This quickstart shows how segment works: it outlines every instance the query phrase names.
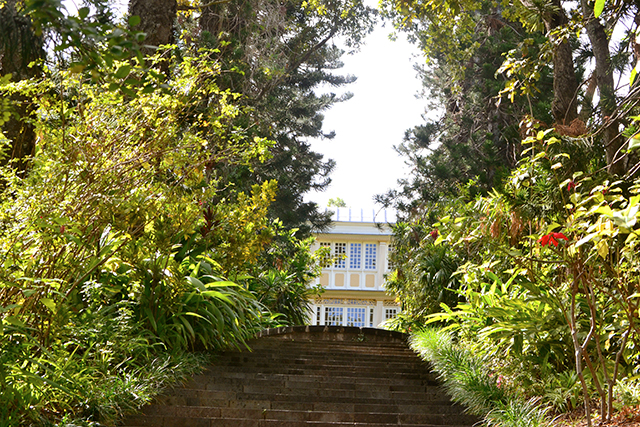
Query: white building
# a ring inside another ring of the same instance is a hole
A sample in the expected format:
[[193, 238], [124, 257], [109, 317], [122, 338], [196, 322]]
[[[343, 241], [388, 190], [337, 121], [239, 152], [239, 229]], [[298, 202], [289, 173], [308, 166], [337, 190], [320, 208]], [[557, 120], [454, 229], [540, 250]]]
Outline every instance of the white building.
[[311, 325], [334, 325], [368, 327], [376, 327], [387, 319], [395, 317], [399, 311], [399, 306], [394, 297], [387, 295], [385, 291], [385, 275], [389, 270], [388, 258], [392, 232], [389, 224], [395, 222], [395, 214], [386, 210], [379, 211], [345, 208], [335, 208], [332, 227], [326, 232], [317, 234], [314, 250], [324, 247], [330, 248], [332, 257], [336, 260], [333, 264], [325, 266], [320, 277], [314, 282], [324, 288], [325, 292], [313, 302]]

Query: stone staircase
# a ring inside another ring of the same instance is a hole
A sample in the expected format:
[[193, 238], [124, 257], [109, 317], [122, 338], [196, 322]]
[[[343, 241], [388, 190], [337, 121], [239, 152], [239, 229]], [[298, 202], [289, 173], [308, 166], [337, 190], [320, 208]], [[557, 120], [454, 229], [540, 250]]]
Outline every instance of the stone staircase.
[[328, 427], [358, 426], [377, 427], [397, 425], [408, 426], [471, 426], [479, 420], [464, 413], [462, 408], [451, 403], [425, 364], [408, 348], [404, 334], [370, 328], [303, 326], [267, 330], [249, 344], [252, 351], [230, 351], [221, 353], [213, 365], [179, 388], [174, 388], [143, 409], [143, 413], [125, 419], [121, 425], [131, 427], [300, 427], [305, 426]]

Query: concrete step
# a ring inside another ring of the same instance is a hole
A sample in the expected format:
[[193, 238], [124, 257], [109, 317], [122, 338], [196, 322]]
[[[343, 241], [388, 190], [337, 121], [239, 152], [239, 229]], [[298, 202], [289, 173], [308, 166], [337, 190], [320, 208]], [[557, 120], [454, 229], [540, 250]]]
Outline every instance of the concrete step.
[[[363, 378], [351, 377], [336, 377], [334, 381], [318, 376], [315, 381], [311, 381], [305, 376], [285, 376], [289, 379], [279, 379], [275, 376], [271, 378], [252, 378], [249, 383], [255, 387], [289, 389], [328, 388], [342, 390], [369, 390], [373, 387], [381, 391], [406, 391], [427, 392], [428, 387], [437, 387], [436, 384], [419, 380], [401, 380], [387, 379], [383, 381], [370, 378], [371, 382], [357, 381]], [[189, 382], [182, 388], [196, 390], [237, 391], [247, 391], [247, 378], [224, 378], [211, 378], [211, 381]]]

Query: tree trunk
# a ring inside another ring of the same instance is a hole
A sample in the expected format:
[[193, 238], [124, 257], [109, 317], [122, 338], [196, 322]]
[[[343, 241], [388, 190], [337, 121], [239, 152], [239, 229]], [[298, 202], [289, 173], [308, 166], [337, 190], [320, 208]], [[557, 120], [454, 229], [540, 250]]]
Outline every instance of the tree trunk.
[[130, 16], [140, 16], [140, 22], [134, 29], [145, 33], [144, 46], [142, 50], [145, 55], [153, 54], [160, 45], [172, 44], [175, 42], [174, 31], [174, 25], [177, 13], [177, 0], [130, 0], [128, 10]]
[[587, 0], [581, 0], [582, 12], [587, 25], [585, 25], [595, 59], [595, 74], [600, 97], [600, 107], [603, 125], [603, 141], [608, 169], [611, 174], [623, 175], [625, 171], [624, 159], [620, 151], [623, 141], [618, 131], [619, 121], [612, 118], [616, 107], [613, 72], [610, 59], [609, 42], [604, 26], [595, 18]]
[[[2, 29], [0, 33], [0, 75], [11, 74], [14, 82], [41, 76], [43, 71], [37, 61], [44, 57], [43, 43], [42, 38], [35, 35], [30, 19], [18, 13], [16, 6], [16, 0], [10, 0], [5, 3], [5, 7], [0, 8], [0, 22]], [[34, 125], [28, 120], [37, 108], [33, 98], [18, 94], [9, 95], [12, 115], [2, 128], [4, 136], [10, 141], [10, 147], [6, 155], [0, 158], [0, 165], [5, 165], [11, 162], [12, 166], [20, 173], [24, 173], [28, 167], [29, 157], [33, 155], [35, 151], [36, 134]]]
[[[578, 88], [578, 84], [575, 72], [571, 47], [568, 41], [564, 40], [554, 46], [553, 61], [554, 83], [554, 99], [552, 103], [552, 113], [557, 124], [568, 125], [578, 117], [577, 108], [577, 101], [576, 97]], [[544, 16], [545, 25], [548, 33], [567, 24], [568, 20], [561, 3], [560, 0], [553, 0], [554, 11]]]

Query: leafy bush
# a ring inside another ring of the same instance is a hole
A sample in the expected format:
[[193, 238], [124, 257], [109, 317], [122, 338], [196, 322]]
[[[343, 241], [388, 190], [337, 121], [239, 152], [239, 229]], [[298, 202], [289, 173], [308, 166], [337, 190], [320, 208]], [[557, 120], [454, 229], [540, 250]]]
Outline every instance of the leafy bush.
[[[437, 284], [415, 281], [406, 285], [400, 295], [410, 315], [417, 319], [430, 311], [429, 321], [443, 323], [456, 332], [462, 345], [487, 357], [493, 369], [506, 377], [509, 383], [518, 384], [523, 395], [545, 399], [557, 409], [574, 408], [580, 395], [589, 415], [595, 398], [600, 401], [599, 411], [603, 421], [612, 417], [615, 384], [621, 379], [635, 377], [640, 356], [637, 343], [640, 338], [638, 283], [640, 264], [637, 248], [639, 232], [640, 180], [611, 182], [597, 167], [597, 162], [585, 165], [589, 157], [576, 154], [578, 143], [570, 150], [564, 149], [568, 142], [550, 131], [541, 131], [524, 141], [530, 147], [502, 191], [475, 198], [466, 203], [452, 202], [450, 208], [457, 210], [457, 216], [441, 216], [432, 227], [434, 241], [428, 245], [413, 242], [416, 258], [431, 256], [434, 247], [443, 246], [460, 267], [450, 276], [459, 282], [457, 293], [462, 300], [454, 305], [422, 298], [421, 294], [439, 290]], [[412, 261], [403, 260], [397, 272], [412, 268]], [[429, 303], [420, 312], [412, 308], [415, 301]]]
[[[267, 154], [269, 142], [250, 137], [234, 122], [243, 111], [233, 103], [234, 96], [215, 87], [218, 68], [205, 54], [197, 58], [185, 58], [175, 71], [174, 78], [163, 92], [141, 89], [127, 96], [83, 80], [76, 74], [59, 72], [56, 91], [49, 82], [27, 85], [31, 96], [39, 96], [41, 108], [34, 122], [41, 141], [28, 175], [19, 179], [11, 168], [3, 168], [4, 183], [0, 213], [0, 374], [2, 418], [10, 424], [44, 424], [57, 421], [107, 422], [145, 403], [168, 382], [198, 369], [204, 359], [184, 351], [242, 345], [260, 327], [263, 308], [248, 290], [224, 278], [229, 274], [238, 275], [256, 260], [273, 235], [266, 213], [277, 185], [271, 180], [253, 188], [252, 194], [234, 193], [220, 199], [218, 186], [225, 185], [210, 166], [219, 161], [237, 165]], [[19, 90], [15, 84], [6, 82], [2, 90]]]
[[285, 230], [277, 220], [274, 224], [274, 238], [269, 246], [261, 255], [253, 271], [253, 276], [247, 278], [246, 283], [248, 288], [264, 306], [276, 316], [275, 321], [271, 326], [282, 325], [302, 325], [308, 322], [308, 318], [310, 311], [310, 299], [321, 292], [321, 288], [312, 287], [311, 283], [314, 278], [318, 277], [321, 271], [321, 264], [326, 254], [323, 250], [311, 253], [311, 245], [315, 238], [308, 238], [301, 240], [296, 237], [297, 229]]

